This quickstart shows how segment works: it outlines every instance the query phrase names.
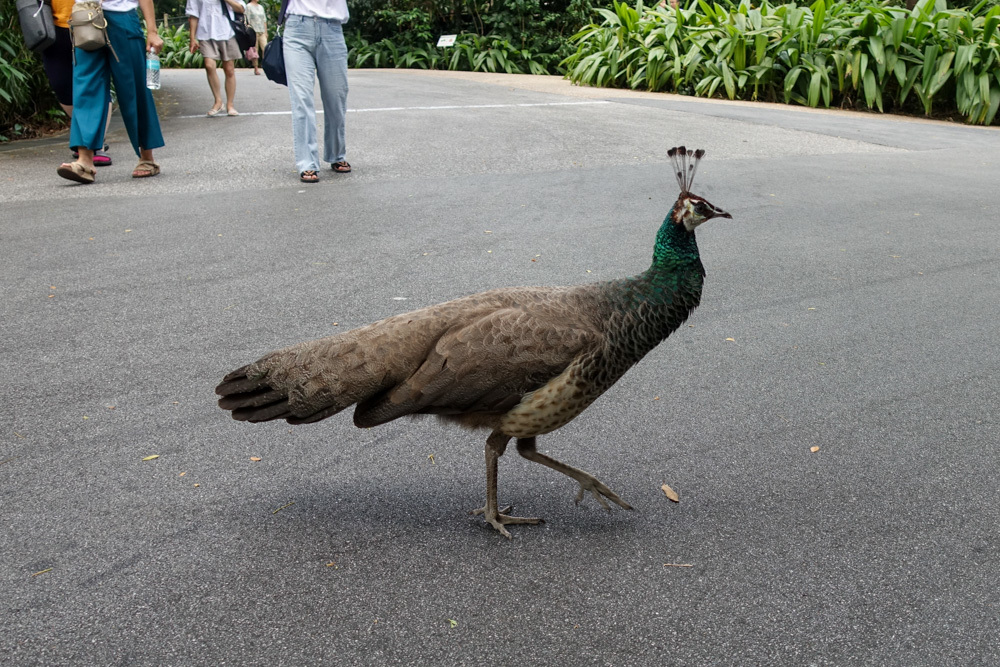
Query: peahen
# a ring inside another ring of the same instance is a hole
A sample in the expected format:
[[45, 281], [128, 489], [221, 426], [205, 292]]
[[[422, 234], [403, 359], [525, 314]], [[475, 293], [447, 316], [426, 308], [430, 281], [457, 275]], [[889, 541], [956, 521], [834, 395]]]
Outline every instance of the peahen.
[[508, 524], [539, 524], [542, 519], [508, 516], [509, 508], [497, 509], [497, 461], [514, 437], [519, 455], [563, 473], [580, 483], [577, 504], [588, 490], [605, 509], [611, 510], [605, 498], [628, 510], [632, 507], [595, 477], [536, 451], [536, 438], [570, 422], [619, 379], [633, 365], [682, 324], [699, 303], [705, 274], [694, 235], [695, 228], [709, 219], [732, 216], [690, 191], [695, 172], [704, 150], [690, 151], [681, 146], [668, 151], [682, 191], [657, 233], [651, 268], [630, 278], [570, 287], [520, 287], [491, 290], [402, 314], [351, 331], [285, 348], [228, 374], [216, 390], [221, 408], [232, 411], [233, 419], [255, 422], [282, 419], [294, 425], [320, 421], [356, 403], [354, 422], [357, 427], [373, 427], [407, 415], [431, 414], [466, 427], [490, 429], [485, 449], [487, 479], [485, 507], [473, 511], [509, 539]]

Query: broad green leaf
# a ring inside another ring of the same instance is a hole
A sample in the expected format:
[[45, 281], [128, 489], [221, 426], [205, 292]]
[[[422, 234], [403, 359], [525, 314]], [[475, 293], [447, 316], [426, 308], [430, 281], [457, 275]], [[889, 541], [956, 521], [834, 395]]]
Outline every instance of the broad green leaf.
[[727, 63], [724, 60], [721, 64], [722, 73], [725, 87], [729, 99], [735, 99], [736, 95], [736, 91], [734, 78], [732, 72]]
[[862, 36], [869, 37], [873, 36], [876, 34], [878, 27], [878, 23], [873, 14], [869, 12], [862, 21], [859, 27]]
[[955, 56], [955, 52], [946, 52], [940, 59], [936, 74], [932, 80], [930, 90], [931, 97], [938, 92], [951, 75], [951, 64]]
[[874, 35], [869, 38], [869, 49], [876, 62], [881, 65], [885, 65], [885, 53], [881, 37]]
[[925, 86], [928, 85], [937, 62], [938, 55], [940, 52], [940, 47], [936, 44], [930, 44], [925, 47], [924, 54], [922, 80]]
[[807, 101], [809, 107], [817, 107], [819, 101], [821, 81], [822, 81], [820, 72], [817, 71], [812, 74], [809, 85]]
[[1000, 88], [993, 88], [990, 92], [990, 101], [988, 109], [982, 122], [986, 125], [992, 125], [994, 119], [1000, 106]]
[[903, 86], [907, 76], [907, 72], [906, 65], [904, 61], [898, 58], [895, 65], [894, 72], [897, 82], [901, 86]]
[[757, 34], [754, 38], [755, 60], [753, 61], [757, 64], [760, 64], [764, 58], [766, 54], [768, 40], [764, 34]]
[[875, 100], [877, 93], [877, 85], [875, 79], [874, 72], [870, 70], [866, 70], [863, 76], [864, 92], [866, 103], [869, 108], [873, 108], [875, 105]]
[[971, 45], [962, 45], [957, 48], [955, 59], [955, 72], [956, 76], [963, 73], [971, 62], [975, 52], [975, 46]]
[[813, 44], [817, 43], [824, 27], [824, 21], [826, 13], [826, 5], [825, 0], [816, 0], [811, 7], [813, 14], [813, 18], [811, 40]]

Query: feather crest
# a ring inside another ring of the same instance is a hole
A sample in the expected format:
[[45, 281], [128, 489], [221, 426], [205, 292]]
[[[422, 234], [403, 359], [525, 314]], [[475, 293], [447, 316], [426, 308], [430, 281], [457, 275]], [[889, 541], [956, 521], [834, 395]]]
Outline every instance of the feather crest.
[[699, 162], [705, 153], [704, 149], [691, 150], [682, 145], [668, 150], [668, 154], [676, 177], [682, 193], [690, 193], [694, 178]]

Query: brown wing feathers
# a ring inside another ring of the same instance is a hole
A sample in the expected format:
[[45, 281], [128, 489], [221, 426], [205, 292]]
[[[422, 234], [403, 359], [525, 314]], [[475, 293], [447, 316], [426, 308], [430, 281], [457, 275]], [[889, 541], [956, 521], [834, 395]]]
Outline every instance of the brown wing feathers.
[[[579, 321], [567, 316], [564, 302], [552, 302], [552, 290], [538, 288], [525, 291], [498, 290], [397, 316], [360, 329], [280, 350], [227, 375], [216, 390], [221, 396], [219, 406], [232, 412], [235, 419], [257, 422], [283, 418], [292, 423], [316, 422], [358, 402], [354, 418], [357, 426], [373, 426], [413, 413], [461, 414], [469, 411], [500, 414], [519, 402], [521, 396], [559, 374], [585, 348], [595, 345], [599, 335], [582, 329]], [[528, 312], [525, 303], [543, 304], [539, 312]]]

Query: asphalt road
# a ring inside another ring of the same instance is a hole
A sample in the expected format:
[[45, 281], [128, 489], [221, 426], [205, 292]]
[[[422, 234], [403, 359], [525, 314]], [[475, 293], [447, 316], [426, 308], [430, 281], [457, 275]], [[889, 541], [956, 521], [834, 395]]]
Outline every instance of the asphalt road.
[[[24, 143], [0, 151], [0, 344], [0, 663], [14, 665], [988, 665], [1000, 663], [1000, 473], [998, 469], [1000, 249], [1000, 131], [896, 118], [573, 88], [557, 79], [352, 70], [348, 123], [350, 176], [323, 171], [320, 185], [301, 185], [295, 176], [286, 90], [240, 70], [236, 118], [204, 118], [211, 102], [202, 72], [164, 71], [162, 175], [142, 182], [128, 178], [134, 162], [119, 122], [111, 133], [114, 166], [99, 171], [96, 186], [77, 186], [55, 176], [66, 139]], [[575, 507], [573, 482], [510, 452], [500, 461], [500, 500], [547, 524], [514, 527], [511, 542], [465, 512], [484, 503], [483, 435], [418, 420], [358, 431], [347, 413], [308, 427], [235, 423], [215, 405], [213, 388], [226, 372], [272, 349], [471, 292], [508, 285], [579, 283], [637, 273], [648, 266], [654, 233], [677, 193], [665, 151], [677, 143], [708, 150], [694, 190], [734, 215], [697, 231], [707, 278], [702, 306], [686, 324], [573, 423], [539, 441], [540, 449], [597, 475], [636, 509], [606, 513], [590, 499]], [[660, 491], [665, 482], [681, 495], [676, 505]]]

